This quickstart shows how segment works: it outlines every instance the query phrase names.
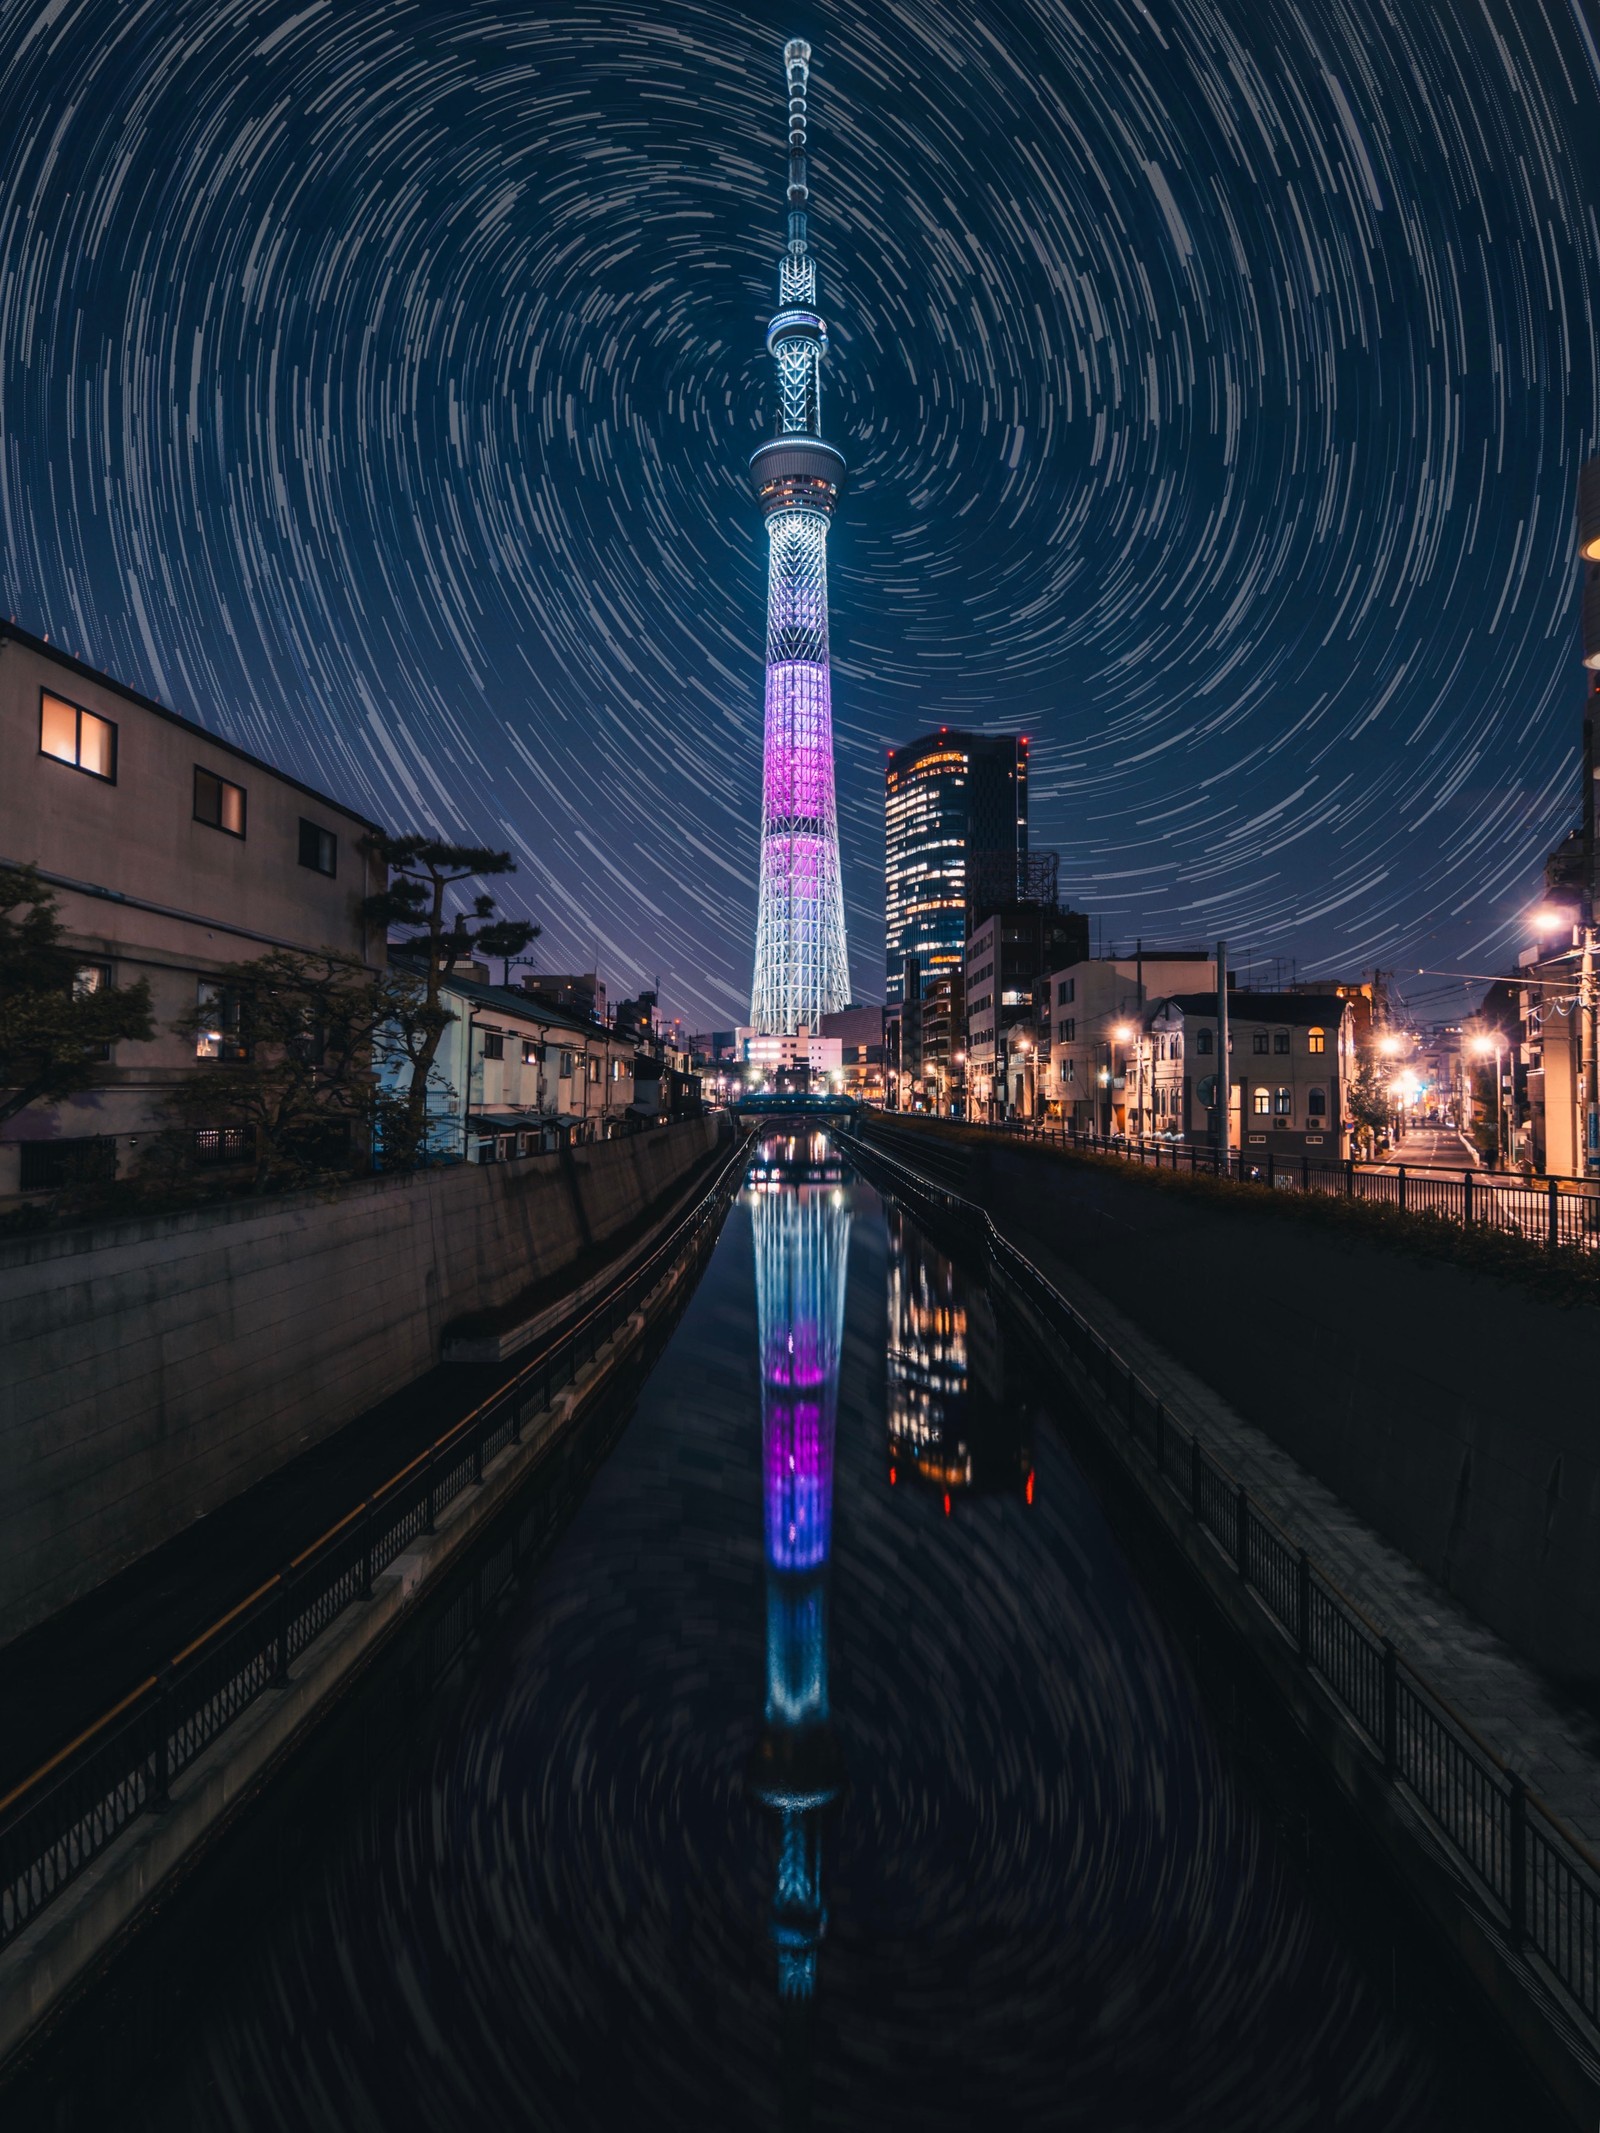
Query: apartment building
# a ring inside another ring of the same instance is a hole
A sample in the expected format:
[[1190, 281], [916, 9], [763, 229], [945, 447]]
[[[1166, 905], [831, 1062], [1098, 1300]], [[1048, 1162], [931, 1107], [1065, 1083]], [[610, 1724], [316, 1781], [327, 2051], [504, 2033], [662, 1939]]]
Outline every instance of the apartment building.
[[[1230, 1145], [1250, 1157], [1301, 1155], [1342, 1159], [1349, 1151], [1346, 1096], [1356, 1068], [1353, 1006], [1338, 994], [1238, 992], [1229, 993], [1230, 1053]], [[1217, 1096], [1217, 999], [1213, 991], [1160, 998], [1142, 1011], [1130, 1056], [1126, 1092], [1126, 1131], [1137, 1137], [1168, 1137], [1214, 1146]]]
[[1049, 975], [1043, 1092], [1047, 1113], [1082, 1132], [1106, 1135], [1130, 1130], [1127, 1112], [1128, 1079], [1143, 1011], [1149, 1002], [1168, 994], [1196, 992], [1216, 984], [1216, 958], [1203, 950], [1154, 950], [1129, 956], [1080, 960]]
[[[149, 1042], [111, 1045], [91, 1087], [55, 1105], [30, 1107], [0, 1129], [0, 1196], [54, 1188], [72, 1177], [110, 1177], [133, 1166], [141, 1140], [164, 1123], [162, 1097], [181, 1078], [208, 1072], [238, 1044], [237, 1011], [216, 980], [226, 966], [275, 949], [335, 949], [381, 967], [386, 943], [361, 921], [362, 900], [383, 886], [382, 869], [359, 849], [373, 824], [361, 814], [11, 624], [0, 626], [0, 864], [34, 865], [57, 898], [57, 915], [84, 987], [149, 981], [156, 1035]], [[215, 1011], [200, 1037], [175, 1035], [173, 1023], [198, 1005]], [[219, 1132], [213, 1153], [235, 1152]]]
[[1084, 915], [1045, 904], [1007, 903], [989, 912], [966, 942], [963, 973], [966, 1021], [966, 1076], [971, 1117], [995, 1118], [1017, 1108], [1010, 1071], [1011, 1033], [1020, 1024], [1028, 1025], [1018, 1043], [1031, 1051], [1035, 1044], [1035, 988], [1046, 973], [1086, 959], [1089, 927]]
[[508, 1160], [565, 1146], [612, 1138], [635, 1127], [635, 1039], [580, 1015], [551, 1007], [519, 987], [492, 984], [486, 965], [476, 963], [445, 980], [440, 999], [454, 1017], [442, 1036], [428, 1108], [430, 1149], [439, 1159]]

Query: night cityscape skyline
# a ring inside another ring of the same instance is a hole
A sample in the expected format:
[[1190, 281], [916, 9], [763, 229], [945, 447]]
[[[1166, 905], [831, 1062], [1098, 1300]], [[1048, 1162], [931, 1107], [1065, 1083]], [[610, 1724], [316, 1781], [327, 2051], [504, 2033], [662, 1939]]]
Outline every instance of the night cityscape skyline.
[[812, 0], [775, 20], [728, 0], [518, 11], [478, 0], [0, 0], [0, 1038], [0, 2123], [8, 2133], [520, 2133], [630, 2126], [1205, 2133], [1591, 2133], [1600, 2121], [1600, 833], [1600, 0], [1401, 10], [1390, 0]]
[[[1380, 11], [1016, 7], [981, 29], [954, 9], [806, 8], [782, 28], [815, 41], [828, 102], [818, 254], [837, 306], [832, 417], [852, 460], [851, 510], [833, 536], [835, 713], [852, 992], [879, 996], [883, 752], [942, 722], [1032, 736], [1034, 841], [1062, 852], [1062, 888], [1107, 939], [1229, 937], [1302, 968], [1499, 966], [1575, 803], [1579, 712], [1571, 495], [1600, 401], [1587, 200], [1600, 180], [1593, 23], [1573, 7], [1533, 22], [1501, 0], [1476, 16], [1393, 22]], [[761, 549], [737, 471], [765, 427], [766, 259], [782, 193], [770, 26], [735, 8], [575, 9], [545, 25], [493, 10], [76, 7], [10, 15], [3, 90], [15, 123], [0, 165], [0, 518], [6, 615], [379, 816], [504, 841], [520, 865], [507, 902], [539, 919], [558, 961], [605, 964], [619, 990], [652, 979], [694, 1021], [739, 1020], [747, 993], [756, 888]]]

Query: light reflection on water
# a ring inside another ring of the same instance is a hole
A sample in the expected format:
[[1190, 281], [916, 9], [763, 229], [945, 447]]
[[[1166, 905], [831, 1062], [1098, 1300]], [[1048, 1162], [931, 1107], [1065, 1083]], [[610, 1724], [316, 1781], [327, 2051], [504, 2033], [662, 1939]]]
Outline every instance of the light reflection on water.
[[844, 1172], [826, 1140], [809, 1134], [765, 1145], [699, 1290], [581, 1509], [463, 1680], [407, 1711], [399, 1749], [345, 1742], [337, 1800], [293, 1778], [262, 1812], [223, 1932], [197, 1950], [181, 1897], [144, 1956], [173, 1964], [172, 2006], [133, 2037], [119, 2031], [113, 1985], [57, 2056], [49, 2124], [98, 2127], [104, 2063], [116, 2057], [116, 2124], [242, 2130], [687, 2126], [1204, 2128], [1239, 2133], [1336, 2124], [1409, 2133], [1487, 2123], [1438, 2055], [1395, 2019], [1289, 1873], [1227, 1768], [1175, 1642], [1139, 1586], [1049, 1417], [1049, 1389], [1010, 1343], [985, 1284]]

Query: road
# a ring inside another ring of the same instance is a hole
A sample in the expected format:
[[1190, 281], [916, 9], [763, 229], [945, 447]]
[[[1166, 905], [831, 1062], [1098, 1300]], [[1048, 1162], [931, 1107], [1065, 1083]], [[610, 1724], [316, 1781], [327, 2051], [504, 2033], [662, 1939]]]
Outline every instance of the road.
[[1480, 1159], [1468, 1141], [1454, 1127], [1418, 1126], [1409, 1129], [1395, 1147], [1385, 1153], [1381, 1160], [1386, 1164], [1403, 1164], [1407, 1167], [1434, 1167], [1458, 1170], [1480, 1167]]

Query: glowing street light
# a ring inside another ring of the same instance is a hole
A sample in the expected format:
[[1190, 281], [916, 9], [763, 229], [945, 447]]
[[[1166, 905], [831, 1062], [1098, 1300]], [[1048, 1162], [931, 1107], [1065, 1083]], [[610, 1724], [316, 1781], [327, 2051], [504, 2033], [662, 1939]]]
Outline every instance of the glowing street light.
[[1471, 1037], [1471, 1051], [1480, 1058], [1493, 1057], [1495, 1062], [1495, 1147], [1496, 1167], [1503, 1167], [1505, 1151], [1505, 1135], [1503, 1123], [1504, 1097], [1504, 1075], [1501, 1060], [1505, 1044], [1504, 1033], [1497, 1030], [1492, 1032], [1480, 1031]]

